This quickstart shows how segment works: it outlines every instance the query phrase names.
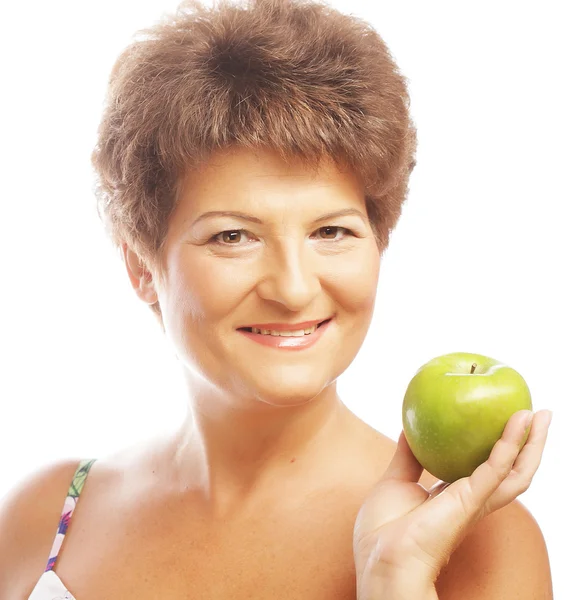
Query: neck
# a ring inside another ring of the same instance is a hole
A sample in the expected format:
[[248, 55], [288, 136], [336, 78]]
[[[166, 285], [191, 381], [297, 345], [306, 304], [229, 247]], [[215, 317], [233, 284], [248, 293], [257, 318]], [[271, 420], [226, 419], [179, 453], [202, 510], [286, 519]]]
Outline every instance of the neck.
[[338, 398], [334, 382], [316, 397], [303, 405], [278, 407], [255, 401], [252, 406], [240, 408], [210, 394], [195, 395], [189, 405], [188, 415], [178, 432], [172, 458], [179, 490], [191, 490], [198, 495], [211, 512], [221, 515], [240, 510], [247, 505], [265, 498], [276, 499], [280, 495], [296, 492], [297, 485], [306, 490], [320, 485], [320, 480], [336, 474], [337, 466], [332, 459], [335, 450], [343, 446], [357, 417]]

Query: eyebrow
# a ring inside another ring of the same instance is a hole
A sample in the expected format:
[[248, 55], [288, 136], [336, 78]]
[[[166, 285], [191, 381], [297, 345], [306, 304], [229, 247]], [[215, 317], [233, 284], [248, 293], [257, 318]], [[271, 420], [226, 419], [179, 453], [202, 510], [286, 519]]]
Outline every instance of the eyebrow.
[[[199, 216], [193, 223], [193, 225], [207, 218], [218, 216], [228, 216], [259, 224], [263, 224], [263, 221], [252, 215], [246, 213], [235, 211], [209, 211]], [[313, 224], [337, 217], [351, 215], [359, 216], [367, 224], [367, 217], [362, 212], [357, 209], [352, 208], [348, 208], [326, 214], [312, 221]]]

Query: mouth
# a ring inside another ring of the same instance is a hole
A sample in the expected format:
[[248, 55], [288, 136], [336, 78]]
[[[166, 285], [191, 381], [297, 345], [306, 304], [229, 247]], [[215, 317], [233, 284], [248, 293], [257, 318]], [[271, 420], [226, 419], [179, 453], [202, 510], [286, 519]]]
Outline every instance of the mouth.
[[260, 329], [256, 327], [242, 327], [237, 329], [240, 331], [245, 331], [251, 333], [266, 335], [279, 336], [286, 337], [293, 334], [300, 336], [302, 331], [305, 336], [310, 335], [315, 331], [333, 319], [329, 318], [320, 322], [315, 325], [301, 329], [295, 329], [286, 331], [269, 329]]

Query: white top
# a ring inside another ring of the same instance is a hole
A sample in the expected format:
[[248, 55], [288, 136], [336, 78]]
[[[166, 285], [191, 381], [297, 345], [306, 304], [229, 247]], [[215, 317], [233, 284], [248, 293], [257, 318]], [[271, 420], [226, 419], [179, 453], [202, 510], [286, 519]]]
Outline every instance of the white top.
[[75, 600], [75, 598], [68, 590], [57, 574], [52, 570], [43, 573], [28, 599], [29, 600]]

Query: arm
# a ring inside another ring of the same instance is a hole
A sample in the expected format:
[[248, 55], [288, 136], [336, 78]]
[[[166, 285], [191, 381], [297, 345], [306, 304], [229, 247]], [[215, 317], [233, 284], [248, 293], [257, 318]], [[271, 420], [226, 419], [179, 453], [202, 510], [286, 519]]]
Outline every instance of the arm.
[[520, 502], [516, 501], [491, 514], [477, 524], [469, 533], [451, 557], [449, 562], [441, 571], [436, 583], [439, 600], [507, 600], [511, 598], [520, 598], [520, 600], [552, 600], [553, 596], [549, 561], [545, 542], [539, 527], [533, 517]]
[[55, 535], [66, 494], [79, 460], [66, 460], [40, 468], [22, 480], [0, 499], [0, 598], [13, 598], [28, 597], [46, 567], [51, 546]]

